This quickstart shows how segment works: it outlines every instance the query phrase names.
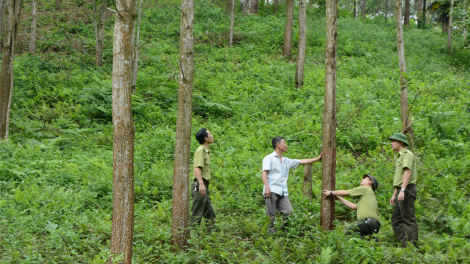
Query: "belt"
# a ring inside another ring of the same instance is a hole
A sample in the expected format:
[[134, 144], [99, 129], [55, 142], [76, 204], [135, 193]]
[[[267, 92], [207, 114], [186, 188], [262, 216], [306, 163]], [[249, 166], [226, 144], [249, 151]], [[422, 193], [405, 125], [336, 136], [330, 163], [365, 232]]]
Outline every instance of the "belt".
[[364, 219], [364, 220], [367, 225], [367, 222], [373, 222], [379, 225], [380, 227], [380, 222], [375, 219], [371, 218], [368, 218]]

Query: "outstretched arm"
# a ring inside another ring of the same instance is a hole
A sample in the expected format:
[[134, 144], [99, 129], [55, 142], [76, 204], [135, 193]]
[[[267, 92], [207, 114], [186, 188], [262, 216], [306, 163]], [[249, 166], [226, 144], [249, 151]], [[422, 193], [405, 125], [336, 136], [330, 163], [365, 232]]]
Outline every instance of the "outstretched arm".
[[343, 198], [339, 196], [336, 196], [339, 201], [349, 208], [353, 210], [357, 210], [357, 205], [351, 202], [346, 200]]
[[321, 161], [322, 157], [322, 154], [320, 154], [317, 158], [307, 159], [301, 159], [300, 161], [300, 165], [310, 164], [316, 162]]
[[323, 197], [325, 197], [325, 198], [329, 196], [331, 191], [331, 193], [332, 195], [337, 196], [348, 196], [350, 195], [348, 191], [346, 190], [339, 190], [335, 191], [325, 190], [323, 192]]

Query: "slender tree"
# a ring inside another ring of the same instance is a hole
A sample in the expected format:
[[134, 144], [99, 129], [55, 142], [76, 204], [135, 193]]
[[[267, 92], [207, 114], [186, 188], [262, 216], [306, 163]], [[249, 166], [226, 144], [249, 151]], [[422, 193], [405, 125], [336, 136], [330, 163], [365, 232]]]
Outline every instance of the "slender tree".
[[56, 0], [55, 3], [56, 7], [56, 11], [60, 11], [61, 7], [61, 0]]
[[187, 246], [187, 241], [189, 237], [188, 223], [189, 219], [189, 179], [190, 157], [191, 133], [193, 78], [194, 56], [193, 38], [194, 20], [194, 0], [182, 0], [181, 5], [182, 16], [181, 14], [180, 61], [178, 107], [178, 111], [176, 129], [174, 162], [173, 187], [172, 228], [172, 243], [176, 248], [181, 249]]
[[287, 0], [287, 8], [286, 12], [287, 12], [286, 20], [286, 24], [284, 40], [283, 55], [289, 58], [291, 57], [291, 45], [293, 22], [293, 18], [294, 0]]
[[233, 29], [234, 23], [234, 6], [235, 0], [232, 0], [231, 3], [231, 16], [230, 27], [230, 31], [229, 46], [232, 47], [233, 45], [233, 31], [234, 27]]
[[34, 54], [35, 52], [36, 34], [37, 8], [37, 0], [32, 0], [32, 15], [31, 30], [30, 39], [29, 52], [30, 54]]
[[273, 3], [273, 14], [276, 14], [278, 10], [278, 8], [279, 0], [274, 0]]
[[[5, 0], [0, 0], [0, 40], [1, 40], [4, 34], [4, 18], [5, 12], [4, 10]], [[3, 42], [0, 41], [0, 45], [3, 45]]]
[[140, 35], [141, 16], [142, 0], [140, 0], [140, 3], [138, 11], [138, 18], [137, 29], [135, 45], [133, 59], [133, 66], [132, 83], [131, 88], [132, 92], [135, 92], [136, 88], [138, 69], [139, 47]]
[[385, 23], [387, 23], [388, 15], [388, 0], [386, 0], [385, 7]]
[[380, 15], [381, 3], [380, 1], [376, 2], [378, 3], [377, 13], [378, 17]]
[[254, 14], [258, 13], [258, 8], [259, 0], [243, 0], [242, 7], [243, 13]]
[[[426, 24], [427, 22], [428, 26], [431, 22], [431, 9], [429, 5], [427, 8]], [[430, 6], [432, 4], [431, 2]]]
[[407, 85], [407, 81], [405, 78], [404, 73], [406, 73], [405, 57], [404, 48], [403, 36], [402, 13], [402, 0], [395, 0], [395, 11], [397, 30], [397, 46], [399, 61], [400, 83], [400, 88], [401, 92], [400, 97], [401, 112], [401, 116], [403, 127], [404, 133], [408, 132], [412, 133], [411, 127], [407, 128], [411, 121], [408, 117], [408, 98], [407, 91], [408, 93]]
[[9, 118], [13, 87], [13, 69], [14, 55], [17, 35], [20, 22], [20, 17], [23, 5], [23, 0], [6, 0], [4, 8], [5, 14], [5, 36], [3, 40], [3, 49], [0, 73], [0, 139], [8, 139]]
[[423, 18], [423, 0], [418, 0], [417, 9], [418, 26], [419, 27], [421, 27]]
[[309, 164], [305, 165], [303, 177], [303, 192], [304, 196], [310, 200], [314, 199], [313, 198], [312, 181], [312, 164]]
[[453, 14], [454, 4], [454, 0], [451, 0], [451, 3], [449, 15], [449, 20], [447, 34], [448, 34], [447, 43], [447, 51], [451, 51], [452, 33], [452, 26]]
[[354, 19], [357, 19], [357, 0], [354, 0]]
[[410, 14], [410, 0], [405, 0], [405, 11], [404, 24], [407, 26], [409, 26]]
[[[337, 110], [336, 97], [336, 74], [337, 28], [337, 4], [336, 0], [326, 0], [326, 37], [325, 60], [325, 87], [324, 108], [323, 121], [322, 154], [322, 190], [335, 190], [336, 149], [336, 114]], [[335, 210], [335, 200], [330, 196], [321, 200], [321, 225], [324, 230], [332, 230]]]
[[113, 130], [113, 200], [112, 223], [112, 230], [110, 242], [110, 251], [112, 255], [108, 261], [110, 263], [114, 263], [117, 256], [123, 255], [123, 260], [118, 263], [131, 263], [132, 259], [134, 220], [134, 142], [135, 128], [133, 120], [131, 107], [132, 103], [131, 94], [132, 68], [132, 55], [134, 47], [135, 22], [136, 12], [136, 0], [116, 0], [116, 6], [117, 12], [115, 20], [113, 51], [113, 71], [112, 108]]
[[95, 65], [98, 66], [102, 66], [102, 57], [104, 46], [105, 31], [106, 17], [107, 19], [106, 1], [102, 0], [102, 2], [100, 6], [99, 17], [96, 14], [95, 16]]
[[296, 66], [295, 77], [295, 82], [296, 86], [300, 89], [303, 85], [304, 71], [304, 67], [306, 52], [306, 40], [307, 36], [306, 21], [306, 0], [299, 0], [299, 36], [298, 53]]
[[361, 11], [363, 18], [364, 22], [365, 21], [366, 15], [366, 6], [367, 0], [363, 0], [362, 4]]

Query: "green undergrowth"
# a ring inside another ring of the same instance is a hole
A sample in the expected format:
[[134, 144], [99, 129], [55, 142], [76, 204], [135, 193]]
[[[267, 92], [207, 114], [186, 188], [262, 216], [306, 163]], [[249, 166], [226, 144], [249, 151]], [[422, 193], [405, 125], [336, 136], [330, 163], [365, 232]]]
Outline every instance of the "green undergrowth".
[[[211, 194], [217, 217], [217, 229], [210, 234], [193, 235], [185, 252], [174, 252], [170, 242], [174, 143], [177, 107], [180, 13], [170, 2], [160, 1], [158, 6], [150, 1], [144, 3], [137, 91], [133, 96], [133, 116], [137, 131], [135, 138], [135, 198], [134, 263], [442, 263], [470, 263], [469, 147], [470, 119], [469, 79], [470, 53], [466, 51], [445, 52], [446, 37], [433, 29], [404, 28], [406, 66], [414, 134], [414, 152], [418, 157], [418, 195], [416, 215], [420, 229], [420, 248], [399, 248], [390, 224], [394, 152], [389, 147], [388, 136], [401, 130], [398, 62], [394, 21], [384, 24], [378, 20], [354, 21], [346, 11], [338, 11], [337, 144], [336, 189], [349, 189], [358, 186], [362, 174], [370, 172], [380, 180], [380, 186], [376, 193], [383, 225], [376, 242], [344, 236], [344, 228], [355, 219], [355, 214], [337, 202], [335, 230], [327, 233], [320, 230], [321, 165], [313, 164], [313, 201], [302, 196], [303, 168], [291, 171], [288, 184], [294, 211], [288, 231], [272, 235], [266, 233], [267, 220], [262, 196], [261, 159], [272, 151], [270, 141], [273, 136], [284, 135], [289, 146], [286, 156], [293, 158], [313, 157], [320, 154], [323, 117], [325, 21], [322, 10], [308, 8], [308, 36], [304, 87], [298, 90], [293, 83], [297, 49], [298, 21], [294, 23], [293, 56], [291, 60], [281, 57], [286, 16], [283, 9], [274, 16], [270, 6], [260, 6], [260, 15], [235, 14], [234, 47], [228, 48], [229, 15], [223, 3], [195, 2], [195, 58], [192, 133], [203, 127], [209, 129], [216, 139], [211, 149], [213, 178]], [[65, 1], [62, 13], [52, 14], [59, 19], [50, 19], [52, 5], [39, 7], [43, 36], [38, 41], [38, 55], [19, 53], [15, 60], [14, 73], [15, 84], [12, 103], [9, 141], [0, 142], [0, 263], [103, 263], [109, 253], [112, 205], [112, 129], [111, 92], [113, 17], [107, 23], [103, 67], [94, 67], [94, 39], [91, 6]], [[30, 20], [25, 18], [20, 35], [26, 38]], [[72, 19], [68, 12], [77, 12], [81, 15]], [[190, 149], [195, 150], [198, 144], [194, 139]]]

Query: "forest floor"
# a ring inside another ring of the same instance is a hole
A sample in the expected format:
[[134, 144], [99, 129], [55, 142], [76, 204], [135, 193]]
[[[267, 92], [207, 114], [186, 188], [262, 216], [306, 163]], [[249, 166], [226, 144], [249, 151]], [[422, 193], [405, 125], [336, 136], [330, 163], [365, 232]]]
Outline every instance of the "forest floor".
[[[228, 48], [229, 14], [225, 7], [197, 1], [195, 8], [195, 63], [192, 132], [204, 127], [214, 134], [215, 143], [211, 147], [212, 172], [211, 195], [217, 218], [217, 230], [211, 233], [193, 236], [186, 251], [174, 252], [170, 242], [174, 143], [177, 107], [180, 12], [170, 4], [179, 5], [177, 1], [144, 2], [137, 90], [133, 97], [133, 116], [136, 127], [135, 150], [135, 198], [134, 263], [470, 263], [470, 144], [470, 51], [458, 49], [459, 35], [454, 35], [454, 52], [446, 52], [446, 38], [438, 28], [405, 28], [404, 37], [409, 97], [414, 134], [413, 152], [418, 156], [418, 198], [416, 202], [416, 216], [419, 227], [419, 248], [399, 248], [390, 223], [392, 207], [388, 202], [393, 192], [394, 156], [387, 137], [401, 131], [398, 63], [395, 22], [391, 20], [386, 24], [379, 18], [356, 22], [346, 11], [340, 10], [338, 19], [337, 100], [338, 111], [336, 189], [349, 189], [358, 186], [364, 173], [370, 173], [380, 180], [377, 194], [382, 225], [377, 242], [347, 237], [343, 228], [355, 221], [356, 213], [337, 202], [334, 232], [322, 232], [320, 225], [321, 164], [313, 164], [313, 200], [306, 199], [302, 193], [303, 167], [292, 170], [288, 179], [289, 194], [294, 210], [288, 231], [270, 235], [265, 232], [268, 224], [262, 193], [261, 159], [272, 151], [270, 143], [273, 136], [284, 136], [289, 146], [288, 158], [310, 158], [320, 154], [323, 116], [325, 28], [324, 12], [317, 9], [308, 9], [308, 35], [304, 87], [298, 90], [294, 84], [295, 57], [297, 53], [298, 23], [294, 23], [293, 58], [289, 60], [282, 56], [285, 21], [285, 9], [273, 16], [271, 7], [260, 6], [260, 15], [235, 14], [235, 45]], [[65, 1], [62, 13], [53, 14], [53, 2], [40, 6], [38, 54], [31, 56], [21, 44], [14, 68], [14, 88], [11, 113], [10, 140], [0, 142], [0, 263], [104, 263], [109, 253], [112, 205], [112, 135], [111, 110], [113, 17], [107, 21], [103, 68], [94, 66], [94, 30], [90, 3]], [[27, 1], [20, 34], [27, 44], [29, 22]], [[199, 145], [193, 139], [192, 152]]]

